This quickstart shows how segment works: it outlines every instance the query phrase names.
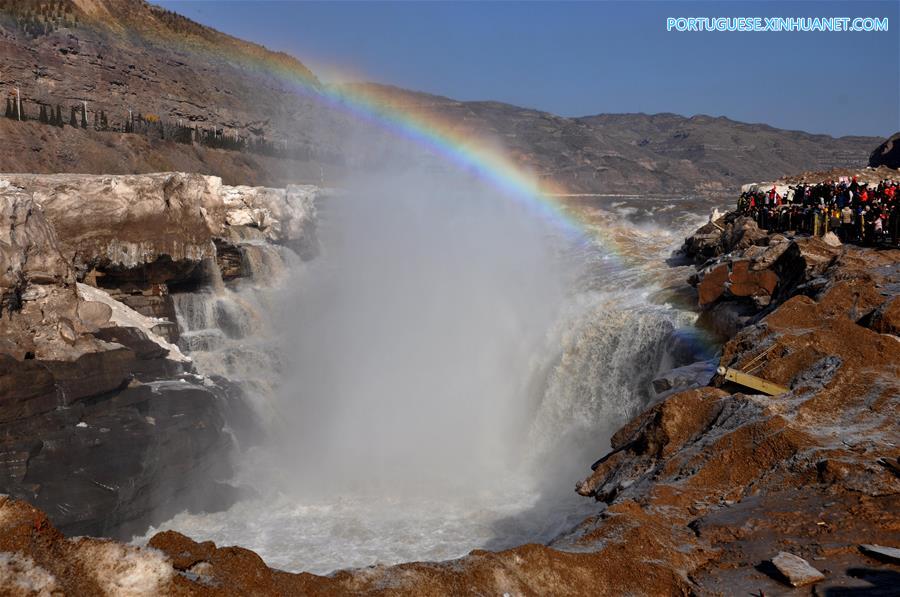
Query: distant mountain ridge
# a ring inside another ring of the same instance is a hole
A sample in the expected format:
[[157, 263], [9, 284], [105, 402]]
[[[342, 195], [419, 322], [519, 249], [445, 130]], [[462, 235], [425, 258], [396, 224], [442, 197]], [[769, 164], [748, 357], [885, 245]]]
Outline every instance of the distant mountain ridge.
[[[379, 158], [362, 155], [353, 140], [354, 119], [315, 97], [321, 84], [301, 60], [225, 34], [140, 0], [0, 0], [0, 90], [6, 94], [19, 87], [28, 113], [37, 117], [38, 103], [62, 106], [64, 116], [86, 103], [87, 122], [100, 110], [108, 119], [110, 129], [122, 130], [131, 112], [231, 136], [266, 139], [285, 149], [282, 155], [263, 156], [181, 145], [162, 139], [62, 128], [47, 128], [0, 119], [0, 170], [55, 172], [79, 171], [121, 173], [181, 169], [223, 175], [229, 183], [278, 184], [335, 178], [348, 169]], [[424, 116], [437, 115], [468, 134], [500, 142], [524, 168], [575, 193], [716, 193], [732, 191], [747, 180], [771, 179], [800, 171], [864, 165], [872, 149], [883, 140], [871, 137], [829, 137], [706, 116], [684, 117], [672, 114], [606, 114], [573, 119], [497, 102], [468, 102], [381, 85], [362, 84], [345, 86], [376, 89], [385, 100], [405, 112]], [[290, 81], [305, 81], [304, 93], [298, 93]]]
[[686, 117], [674, 114], [607, 114], [570, 118], [493, 101], [466, 102], [376, 84], [354, 84], [348, 88], [376, 88], [379, 95], [405, 111], [440, 115], [477, 134], [490, 136], [500, 141], [521, 161], [542, 178], [551, 179], [573, 192], [596, 193], [636, 192], [655, 193], [719, 192], [734, 190], [741, 182], [810, 170], [825, 170], [839, 166], [864, 167], [870, 151], [882, 140], [876, 137], [854, 136], [841, 138], [780, 129], [764, 124], [743, 123], [726, 118], [701, 115]]

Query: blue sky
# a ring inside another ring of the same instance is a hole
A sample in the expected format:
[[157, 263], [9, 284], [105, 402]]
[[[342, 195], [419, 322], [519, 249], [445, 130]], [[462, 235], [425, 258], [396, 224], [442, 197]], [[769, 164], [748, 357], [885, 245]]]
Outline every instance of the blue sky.
[[[569, 116], [614, 112], [673, 112], [686, 115], [701, 113], [819, 133], [887, 136], [900, 129], [900, 3], [896, 0], [869, 2], [523, 2], [341, 2], [153, 0], [159, 5], [226, 32], [297, 56], [325, 79], [365, 79], [467, 100], [497, 100]], [[793, 33], [677, 33], [664, 30], [667, 16], [808, 16], [889, 17], [890, 32]]]

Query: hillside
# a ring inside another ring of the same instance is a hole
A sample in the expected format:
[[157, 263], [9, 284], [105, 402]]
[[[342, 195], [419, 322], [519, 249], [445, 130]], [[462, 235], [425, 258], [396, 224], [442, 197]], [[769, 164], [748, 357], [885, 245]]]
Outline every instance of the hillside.
[[763, 124], [742, 123], [724, 117], [696, 116], [690, 118], [673, 114], [606, 114], [576, 118], [569, 118], [497, 102], [466, 102], [379, 85], [366, 84], [351, 86], [372, 93], [403, 110], [442, 115], [474, 134], [488, 135], [500, 141], [543, 178], [553, 179], [574, 193], [608, 193], [629, 192], [662, 193], [732, 191], [739, 180], [758, 180], [799, 171], [828, 169], [837, 166], [864, 166], [870, 151], [882, 140], [872, 137], [833, 137], [779, 129]]
[[[15, 89], [19, 87], [25, 116], [38, 121], [43, 110], [63, 121], [54, 134], [23, 128], [16, 118], [0, 123], [0, 170], [51, 172], [143, 172], [174, 168], [216, 174], [235, 184], [246, 174], [255, 185], [334, 180], [350, 165], [377, 164], [379, 153], [367, 153], [354, 133], [355, 121], [322, 100], [320, 82], [299, 60], [216, 31], [140, 0], [0, 0], [0, 89], [15, 108]], [[622, 114], [569, 118], [495, 102], [466, 102], [367, 83], [343, 90], [374, 92], [385, 102], [407, 112], [440, 116], [469, 134], [502, 143], [525, 167], [575, 193], [659, 193], [732, 192], [739, 181], [769, 179], [791, 172], [864, 165], [871, 150], [883, 140], [870, 137], [835, 138], [705, 116]]]
[[34, 102], [80, 106], [86, 100], [89, 114], [102, 110], [108, 114], [110, 127], [122, 129], [130, 111], [207, 127], [223, 127], [230, 132], [272, 136], [289, 135], [301, 143], [307, 118], [315, 116], [316, 105], [297, 96], [284, 81], [267, 75], [258, 68], [261, 62], [277, 67], [289, 77], [317, 87], [318, 82], [309, 70], [296, 59], [220, 33], [139, 0], [0, 0], [0, 56], [3, 62], [0, 84], [10, 93], [20, 86], [22, 97]]
[[[189, 130], [196, 136], [204, 135], [211, 147], [227, 147], [230, 139], [241, 138], [259, 143], [257, 155], [285, 155], [305, 161], [332, 163], [338, 146], [323, 135], [310, 134], [319, 125], [330, 131], [340, 131], [340, 116], [319, 107], [315, 100], [297, 94], [291, 81], [303, 81], [312, 91], [319, 85], [313, 74], [296, 59], [223, 34], [138, 0], [0, 0], [0, 91], [15, 104], [15, 89], [20, 89], [24, 116], [37, 121], [43, 103], [53, 116], [59, 106], [65, 130], [69, 128], [70, 116], [80, 121], [84, 110], [88, 129], [103, 129], [109, 135], [72, 138], [65, 134], [44, 135], [42, 151], [30, 156], [31, 133], [4, 128], [2, 160], [14, 158], [15, 169], [31, 171], [95, 171], [110, 147], [117, 153], [143, 153], [136, 171], [160, 170], [153, 162], [166, 162], [165, 155], [174, 151], [171, 143], [152, 143], [120, 134], [130, 128], [154, 140], [177, 141], [179, 131]], [[228, 175], [245, 161], [235, 156], [209, 160], [200, 155], [198, 170]], [[81, 157], [69, 161], [48, 158], [74, 142]], [[260, 160], [249, 160], [258, 167]]]

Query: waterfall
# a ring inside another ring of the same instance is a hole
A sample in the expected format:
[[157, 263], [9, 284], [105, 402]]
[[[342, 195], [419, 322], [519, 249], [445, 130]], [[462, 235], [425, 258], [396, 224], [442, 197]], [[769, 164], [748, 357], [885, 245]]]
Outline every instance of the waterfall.
[[576, 475], [607, 449], [609, 437], [623, 424], [649, 404], [653, 397], [652, 380], [672, 363], [667, 347], [670, 339], [676, 331], [692, 324], [696, 316], [667, 306], [636, 300], [631, 292], [600, 292], [592, 291], [576, 297], [552, 333], [557, 354], [546, 358], [538, 383], [538, 394], [527, 434], [531, 459], [549, 458], [568, 462], [567, 470]]
[[653, 400], [652, 378], [686, 357], [668, 348], [696, 316], [666, 303], [666, 289], [688, 273], [664, 270], [664, 261], [681, 231], [635, 223], [599, 209], [592, 220], [614, 244], [601, 237], [573, 244], [517, 206], [503, 203], [479, 183], [398, 177], [362, 183], [319, 210], [320, 257], [302, 264], [292, 252], [263, 242], [251, 232], [234, 240], [240, 251], [242, 276], [195, 292], [173, 294], [184, 348], [202, 372], [226, 377], [240, 386], [265, 424], [268, 442], [242, 453], [234, 483], [253, 487], [259, 495], [219, 514], [181, 514], [164, 525], [203, 540], [246, 545], [278, 569], [324, 573], [342, 567], [457, 557], [476, 547], [500, 549], [530, 541], [551, 542], [598, 507], [573, 491], [574, 484], [609, 447], [610, 434]]
[[295, 273], [302, 267], [300, 259], [291, 249], [258, 240], [251, 234], [247, 234], [251, 239], [238, 241], [237, 247], [241, 254], [242, 276], [224, 283], [214, 258], [204, 264], [206, 284], [192, 292], [173, 292], [172, 296], [180, 335], [178, 347], [191, 357], [201, 374], [221, 377], [241, 389], [244, 399], [252, 403], [256, 416], [269, 421], [278, 418], [273, 399], [283, 373], [281, 339], [273, 325], [281, 305], [278, 296], [290, 272]]

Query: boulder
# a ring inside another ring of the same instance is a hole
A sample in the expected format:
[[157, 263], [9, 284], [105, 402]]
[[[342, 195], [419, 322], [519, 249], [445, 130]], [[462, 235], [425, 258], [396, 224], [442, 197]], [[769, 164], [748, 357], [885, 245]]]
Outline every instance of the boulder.
[[682, 248], [682, 252], [698, 261], [704, 261], [737, 250], [743, 250], [758, 245], [764, 245], [768, 243], [768, 236], [766, 231], [760, 229], [752, 218], [738, 216], [734, 211], [716, 221], [708, 223], [700, 228], [692, 235], [686, 238]]
[[698, 326], [710, 331], [719, 338], [727, 339], [734, 336], [749, 323], [758, 311], [754, 304], [744, 301], [722, 301], [714, 304], [709, 308], [702, 311], [697, 322]]
[[686, 238], [682, 249], [685, 254], [700, 261], [714, 257], [721, 254], [721, 246], [720, 242], [722, 231], [722, 227], [712, 222], [700, 227], [692, 236]]
[[772, 563], [788, 582], [792, 586], [797, 587], [802, 586], [823, 580], [826, 577], [821, 572], [811, 566], [806, 560], [788, 552], [779, 552], [771, 561]]
[[782, 294], [822, 276], [842, 253], [842, 247], [831, 246], [818, 237], [804, 237], [792, 240], [773, 266], [773, 270], [777, 273], [782, 284]]
[[731, 284], [730, 292], [735, 296], [752, 296], [752, 291], [747, 287], [752, 287], [759, 286], [771, 294], [777, 281], [777, 277], [769, 270], [750, 270], [751, 261], [746, 259], [742, 259], [731, 262], [730, 280]]
[[900, 169], [900, 132], [897, 132], [887, 139], [872, 152], [869, 158], [869, 166], [875, 168], [883, 166], [893, 169]]
[[697, 287], [699, 303], [702, 306], [708, 306], [714, 304], [718, 299], [724, 295], [729, 278], [729, 265], [724, 263], [716, 266], [703, 275]]
[[756, 244], [762, 243], [768, 239], [768, 233], [764, 230], [760, 229], [757, 224], [752, 218], [742, 216], [737, 218], [731, 223], [726, 225], [725, 229], [722, 234], [722, 246], [724, 254], [732, 251], [745, 249]]
[[763, 247], [759, 246], [750, 247], [744, 253], [745, 256], [751, 259], [751, 264], [750, 269], [756, 271], [770, 269], [787, 249], [790, 245], [789, 241], [782, 237], [779, 241], [771, 238], [768, 246]]
[[104, 326], [109, 322], [113, 312], [111, 306], [103, 302], [95, 301], [81, 301], [78, 306], [77, 311], [79, 319], [92, 331], [100, 328]]
[[731, 261], [726, 261], [712, 267], [701, 276], [697, 285], [699, 305], [708, 308], [723, 298], [749, 298], [759, 307], [763, 307], [769, 304], [779, 281], [778, 275], [769, 269], [759, 270], [751, 270], [751, 261], [746, 259], [738, 259]]

